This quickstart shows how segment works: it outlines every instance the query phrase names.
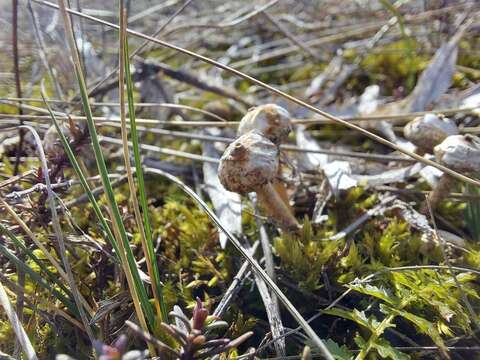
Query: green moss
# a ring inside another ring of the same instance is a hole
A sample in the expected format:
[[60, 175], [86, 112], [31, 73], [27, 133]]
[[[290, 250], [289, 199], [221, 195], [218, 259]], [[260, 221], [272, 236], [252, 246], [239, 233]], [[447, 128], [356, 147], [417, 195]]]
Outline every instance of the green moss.
[[371, 83], [378, 84], [382, 84], [382, 90], [388, 94], [391, 94], [393, 89], [397, 88], [400, 84], [406, 87], [406, 80], [413, 69], [413, 75], [417, 76], [428, 65], [429, 57], [425, 55], [419, 54], [420, 46], [415, 42], [411, 42], [413, 49], [417, 54], [412, 60], [407, 56], [410, 50], [407, 44], [403, 39], [380, 48], [376, 48], [376, 50], [365, 57], [360, 65], [367, 71]]

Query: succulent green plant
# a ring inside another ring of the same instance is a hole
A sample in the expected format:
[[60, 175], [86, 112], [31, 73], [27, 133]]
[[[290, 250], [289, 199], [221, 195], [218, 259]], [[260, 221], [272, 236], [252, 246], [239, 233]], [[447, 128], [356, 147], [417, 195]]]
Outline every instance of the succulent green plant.
[[227, 322], [218, 320], [209, 316], [209, 311], [204, 306], [201, 300], [197, 298], [191, 319], [187, 317], [179, 306], [174, 306], [174, 311], [170, 312], [170, 316], [175, 319], [175, 324], [167, 324], [162, 322], [159, 327], [169, 336], [174, 339], [177, 345], [173, 347], [143, 332], [134, 324], [127, 322], [131, 329], [143, 338], [156, 346], [159, 350], [161, 358], [183, 360], [216, 359], [222, 354], [228, 354], [229, 351], [239, 346], [254, 334], [250, 331], [245, 333], [236, 339], [232, 339], [220, 336], [217, 332], [230, 327]]

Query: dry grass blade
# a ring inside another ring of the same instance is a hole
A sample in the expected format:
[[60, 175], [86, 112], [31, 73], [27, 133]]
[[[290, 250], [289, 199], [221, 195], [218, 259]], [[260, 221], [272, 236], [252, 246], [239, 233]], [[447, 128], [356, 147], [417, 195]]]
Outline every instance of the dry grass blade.
[[[461, 181], [467, 183], [480, 187], [480, 181], [466, 176], [450, 169], [434, 161], [425, 158], [394, 143], [359, 126], [339, 118], [317, 108], [297, 98], [259, 80], [227, 65], [225, 65], [205, 56], [196, 53], [165, 41], [153, 38], [133, 30], [127, 30], [128, 33], [134, 36], [149, 40], [163, 46], [187, 55], [194, 58], [227, 71], [250, 82], [262, 87], [286, 99], [311, 111], [328, 119], [351, 129], [355, 130], [376, 141], [400, 152], [424, 164], [432, 166]], [[117, 29], [120, 27], [112, 23], [92, 17], [70, 9], [65, 9], [70, 13], [105, 25]], [[33, 0], [37, 2], [53, 8], [58, 8], [58, 6], [49, 2], [41, 0]]]
[[55, 202], [55, 196], [52, 189], [46, 157], [43, 148], [41, 140], [36, 130], [29, 126], [20, 127], [29, 130], [33, 135], [37, 148], [47, 191], [47, 199], [51, 213], [52, 223], [60, 250], [60, 254], [67, 278], [70, 289], [72, 293], [82, 321], [90, 341], [93, 343], [95, 339], [93, 331], [89, 324], [82, 301], [82, 297], [75, 282], [75, 281], [68, 257], [63, 234], [60, 223]]
[[223, 231], [233, 245], [250, 264], [255, 272], [268, 286], [279, 299], [299, 324], [311, 340], [320, 350], [326, 359], [330, 360], [334, 360], [332, 355], [324, 343], [281, 290], [258, 263], [242, 245], [236, 237], [228, 231], [215, 214], [201, 198], [190, 188], [186, 185], [178, 178], [160, 170], [146, 167], [145, 172], [162, 176], [173, 182], [197, 202], [197, 203], [207, 214], [218, 227], [222, 231]]
[[[372, 121], [377, 121], [402, 120], [407, 121], [419, 116], [430, 114], [434, 114], [453, 115], [463, 113], [468, 113], [477, 109], [477, 107], [474, 106], [470, 107], [436, 109], [427, 111], [409, 112], [400, 114], [390, 114], [359, 116], [351, 116], [339, 117], [342, 119], [351, 122], [359, 122], [367, 120]], [[135, 107], [160, 107], [184, 109], [203, 114], [220, 121], [227, 122], [228, 120], [218, 115], [200, 108], [190, 106], [181, 104], [169, 103], [150, 103], [136, 102]], [[0, 101], [13, 106], [12, 102], [20, 102], [20, 107], [26, 107], [25, 102], [43, 102], [43, 100], [38, 98], [25, 97], [21, 98], [15, 97], [0, 97]], [[296, 125], [305, 125], [328, 124], [333, 122], [325, 118], [308, 118], [306, 119], [293, 119], [292, 123]], [[111, 102], [91, 102], [90, 106], [119, 106], [119, 103]], [[65, 101], [57, 99], [49, 99], [48, 102], [58, 104], [73, 105], [77, 103], [71, 101]], [[238, 122], [228, 121], [229, 126], [237, 126]], [[35, 111], [45, 111], [41, 108], [36, 108]], [[8, 115], [7, 113], [0, 116]]]
[[[0, 202], [4, 208], [14, 220], [22, 229], [33, 242], [42, 252], [47, 260], [49, 260], [60, 276], [67, 284], [68, 282], [68, 277], [66, 273], [56, 259], [52, 256], [50, 252], [42, 243], [15, 211], [4, 199], [0, 198]], [[80, 294], [82, 303], [90, 314], [94, 312], [84, 298]]]
[[[176, 109], [184, 109], [189, 111], [196, 112], [222, 122], [227, 122], [227, 120], [214, 113], [195, 107], [186, 105], [171, 103], [144, 103], [135, 103], [135, 107], [160, 107]], [[5, 98], [0, 98], [0, 102], [10, 105], [32, 110], [44, 113], [49, 113], [43, 108], [32, 106], [28, 106], [22, 102], [43, 102], [43, 99], [33, 98], [27, 98], [7, 97]], [[114, 102], [91, 102], [90, 105], [93, 106], [114, 106], [119, 107], [121, 104]], [[77, 102], [70, 101], [66, 101], [55, 99], [49, 99], [47, 103], [52, 103], [68, 105], [75, 105]], [[62, 116], [67, 116], [66, 114], [62, 113], [56, 111], [55, 113]], [[18, 104], [12, 104], [12, 102], [18, 102]]]
[[137, 191], [131, 164], [126, 120], [125, 95], [125, 78], [126, 66], [129, 66], [128, 58], [128, 53], [125, 30], [126, 26], [126, 14], [123, 1], [120, 1], [120, 8], [121, 29], [120, 33], [119, 72], [120, 115], [121, 121], [121, 131], [123, 152], [131, 198], [134, 211], [135, 219], [139, 228], [143, 252], [146, 260], [148, 273], [152, 281], [152, 287], [155, 300], [155, 306], [159, 317], [166, 321], [167, 319], [166, 310], [160, 289], [161, 285], [151, 238], [151, 232], [148, 215], [148, 208], [146, 204], [143, 180], [141, 173], [141, 167], [136, 165], [140, 160], [138, 154], [138, 148], [135, 124], [135, 110], [132, 103], [132, 91], [130, 81], [130, 74], [127, 72], [127, 84], [130, 120], [132, 128], [132, 135], [134, 148], [136, 169], [137, 173], [140, 196], [142, 201], [143, 217], [140, 211], [140, 207], [137, 195]]
[[[193, 0], [187, 0], [179, 9], [168, 18], [165, 22], [151, 37], [156, 37], [160, 35], [165, 28], [170, 24], [173, 19], [181, 13]], [[115, 68], [101, 80], [93, 87], [89, 90], [89, 94], [93, 93], [97, 89], [107, 81], [108, 79], [119, 71], [119, 68]], [[129, 57], [130, 60], [132, 58], [146, 48], [149, 43], [148, 41], [144, 41], [139, 47], [135, 49]]]
[[6, 314], [17, 337], [23, 349], [28, 360], [37, 360], [38, 358], [32, 345], [21, 323], [10, 302], [7, 295], [6, 291], [1, 282], [0, 283], [0, 302], [4, 309]]

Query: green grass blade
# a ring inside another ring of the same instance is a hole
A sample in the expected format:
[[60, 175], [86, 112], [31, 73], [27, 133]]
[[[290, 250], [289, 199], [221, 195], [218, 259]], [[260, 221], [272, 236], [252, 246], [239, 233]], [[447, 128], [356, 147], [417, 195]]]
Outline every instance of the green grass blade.
[[62, 294], [43, 279], [43, 277], [36, 272], [16, 256], [5, 246], [0, 243], [0, 252], [7, 258], [16, 266], [20, 268], [27, 274], [40, 286], [47, 290], [56, 298], [63, 304], [67, 307], [69, 311], [73, 314], [79, 319], [80, 317], [79, 313], [75, 304], [68, 299]]
[[22, 251], [28, 255], [40, 268], [42, 270], [45, 272], [49, 279], [62, 289], [71, 299], [73, 296], [67, 288], [59, 279], [58, 275], [53, 274], [37, 256], [29, 249], [25, 246], [23, 242], [16, 237], [12, 232], [2, 225], [0, 223], [0, 233], [1, 233], [9, 237], [14, 244]]
[[117, 258], [119, 253], [119, 249], [113, 234], [105, 218], [102, 213], [97, 201], [83, 173], [71, 147], [61, 129], [57, 119], [50, 107], [49, 103], [46, 99], [45, 93], [42, 86], [41, 96], [50, 115], [66, 154], [77, 176], [84, 191], [87, 195], [95, 214], [107, 236], [107, 239], [115, 251]]
[[152, 284], [154, 284], [153, 289], [156, 293], [156, 297], [160, 303], [162, 318], [163, 322], [168, 322], [168, 311], [162, 293], [162, 284], [160, 280], [160, 277], [154, 249], [151, 225], [148, 213], [148, 208], [143, 171], [142, 167], [136, 123], [133, 93], [133, 87], [129, 63], [129, 58], [128, 39], [125, 37], [124, 51], [126, 83], [127, 87], [127, 93], [130, 124], [135, 166], [140, 200], [143, 216], [143, 222], [145, 233], [148, 253], [148, 257], [147, 261], [150, 261], [153, 272]]
[[90, 107], [88, 95], [79, 57], [75, 44], [71, 22], [66, 10], [65, 0], [61, 0], [59, 3], [70, 51], [73, 59], [75, 73], [80, 91], [84, 111], [97, 165], [108, 202], [113, 222], [116, 229], [116, 234], [120, 238], [121, 244], [119, 244], [120, 254], [135, 307], [138, 316], [142, 326], [146, 327], [144, 316], [146, 317], [149, 324], [154, 328], [155, 322], [153, 307], [149, 301], [146, 290], [142, 283], [135, 259], [131, 249], [125, 227], [114, 194], [108, 175], [108, 171], [105, 162], [96, 130], [92, 112]]

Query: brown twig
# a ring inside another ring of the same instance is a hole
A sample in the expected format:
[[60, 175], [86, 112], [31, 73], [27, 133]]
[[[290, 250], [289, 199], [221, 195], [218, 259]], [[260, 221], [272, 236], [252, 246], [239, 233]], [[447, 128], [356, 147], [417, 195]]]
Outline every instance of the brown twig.
[[[13, 57], [15, 78], [16, 90], [17, 97], [20, 98], [22, 97], [21, 83], [20, 78], [19, 60], [18, 45], [18, 0], [12, 0], [12, 37]], [[22, 151], [24, 139], [24, 129], [19, 129], [19, 140], [16, 151], [16, 159], [14, 167], [14, 175], [17, 175], [20, 161], [20, 156]], [[18, 114], [22, 115], [23, 112], [21, 108], [18, 109]]]

